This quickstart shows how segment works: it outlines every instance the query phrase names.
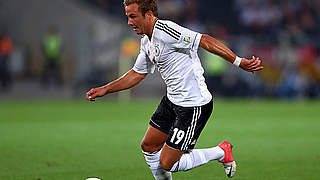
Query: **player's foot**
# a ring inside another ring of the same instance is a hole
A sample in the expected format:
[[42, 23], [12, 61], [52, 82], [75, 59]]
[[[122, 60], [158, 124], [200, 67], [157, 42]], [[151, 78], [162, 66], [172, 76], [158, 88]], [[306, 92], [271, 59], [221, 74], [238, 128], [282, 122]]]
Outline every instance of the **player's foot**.
[[222, 166], [224, 166], [227, 177], [232, 178], [234, 175], [236, 171], [236, 162], [234, 160], [232, 153], [232, 148], [233, 146], [227, 141], [225, 141], [218, 145], [221, 149], [223, 149], [225, 153], [225, 154], [223, 159], [219, 161], [224, 165]]

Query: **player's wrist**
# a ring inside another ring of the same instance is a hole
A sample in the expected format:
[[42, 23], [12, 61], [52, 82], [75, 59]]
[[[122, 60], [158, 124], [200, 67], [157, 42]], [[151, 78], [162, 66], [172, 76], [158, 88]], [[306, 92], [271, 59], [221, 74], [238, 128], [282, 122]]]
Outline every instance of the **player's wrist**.
[[239, 67], [242, 59], [241, 57], [236, 56], [236, 57], [233, 63], [235, 66]]
[[104, 96], [105, 95], [107, 94], [110, 93], [110, 87], [109, 89], [108, 85], [103, 86], [101, 88]]

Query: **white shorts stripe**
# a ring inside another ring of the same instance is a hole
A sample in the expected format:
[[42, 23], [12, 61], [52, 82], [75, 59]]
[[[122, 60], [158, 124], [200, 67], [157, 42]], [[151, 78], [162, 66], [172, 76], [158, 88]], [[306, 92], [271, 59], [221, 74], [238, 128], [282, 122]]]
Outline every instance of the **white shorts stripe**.
[[187, 133], [185, 137], [185, 139], [181, 147], [181, 150], [184, 150], [187, 142], [188, 142], [188, 138], [190, 133], [191, 133], [192, 129], [192, 125], [195, 117], [196, 117], [196, 109], [194, 106], [194, 110], [192, 119], [191, 126], [188, 127]]
[[[199, 115], [199, 109], [198, 107], [194, 107], [194, 112], [192, 120], [191, 125], [188, 129], [188, 133], [187, 134], [184, 142], [182, 146], [182, 150], [187, 150], [189, 144], [190, 144], [193, 137], [195, 128], [196, 126], [197, 120], [200, 116]], [[190, 127], [190, 131], [189, 129]]]
[[184, 148], [184, 146], [187, 140], [187, 137], [191, 129], [189, 125], [185, 138], [185, 139], [181, 147], [182, 151]]
[[[186, 134], [185, 137], [184, 141], [181, 147], [181, 150], [183, 150], [186, 142], [187, 142], [188, 134], [190, 133], [191, 127], [192, 126], [189, 126]], [[195, 115], [195, 107], [194, 109], [193, 115], [192, 119], [194, 119]]]
[[194, 135], [195, 128], [197, 123], [197, 120], [200, 118], [201, 114], [201, 107], [199, 107], [198, 112], [198, 114], [195, 120], [195, 124], [192, 132], [191, 138], [190, 138], [188, 143], [186, 144], [190, 144]]

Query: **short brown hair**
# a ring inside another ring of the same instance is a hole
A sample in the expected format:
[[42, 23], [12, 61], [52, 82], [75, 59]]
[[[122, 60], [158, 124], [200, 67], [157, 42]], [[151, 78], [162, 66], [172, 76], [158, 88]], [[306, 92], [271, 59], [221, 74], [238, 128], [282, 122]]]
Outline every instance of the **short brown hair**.
[[151, 10], [154, 16], [158, 17], [158, 11], [157, 0], [124, 0], [124, 6], [128, 6], [128, 5], [136, 3], [139, 7], [139, 11], [141, 12], [144, 17], [146, 13], [146, 12], [150, 10]]

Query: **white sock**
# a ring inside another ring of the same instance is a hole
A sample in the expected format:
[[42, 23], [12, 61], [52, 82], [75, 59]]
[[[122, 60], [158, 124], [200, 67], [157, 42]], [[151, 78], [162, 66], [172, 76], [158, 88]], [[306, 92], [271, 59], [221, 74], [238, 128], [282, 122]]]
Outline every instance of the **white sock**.
[[224, 152], [219, 146], [211, 148], [203, 149], [195, 149], [190, 151], [190, 152], [183, 154], [179, 161], [176, 162], [173, 166], [170, 171], [173, 172], [182, 171], [186, 171], [194, 168], [207, 163], [212, 160], [221, 160], [224, 156], [225, 153]]
[[151, 153], [142, 151], [142, 152], [144, 155], [147, 163], [153, 175], [156, 180], [172, 180], [172, 176], [171, 172], [165, 170], [161, 167], [160, 162], [160, 158], [161, 150], [157, 152], [153, 152]]

